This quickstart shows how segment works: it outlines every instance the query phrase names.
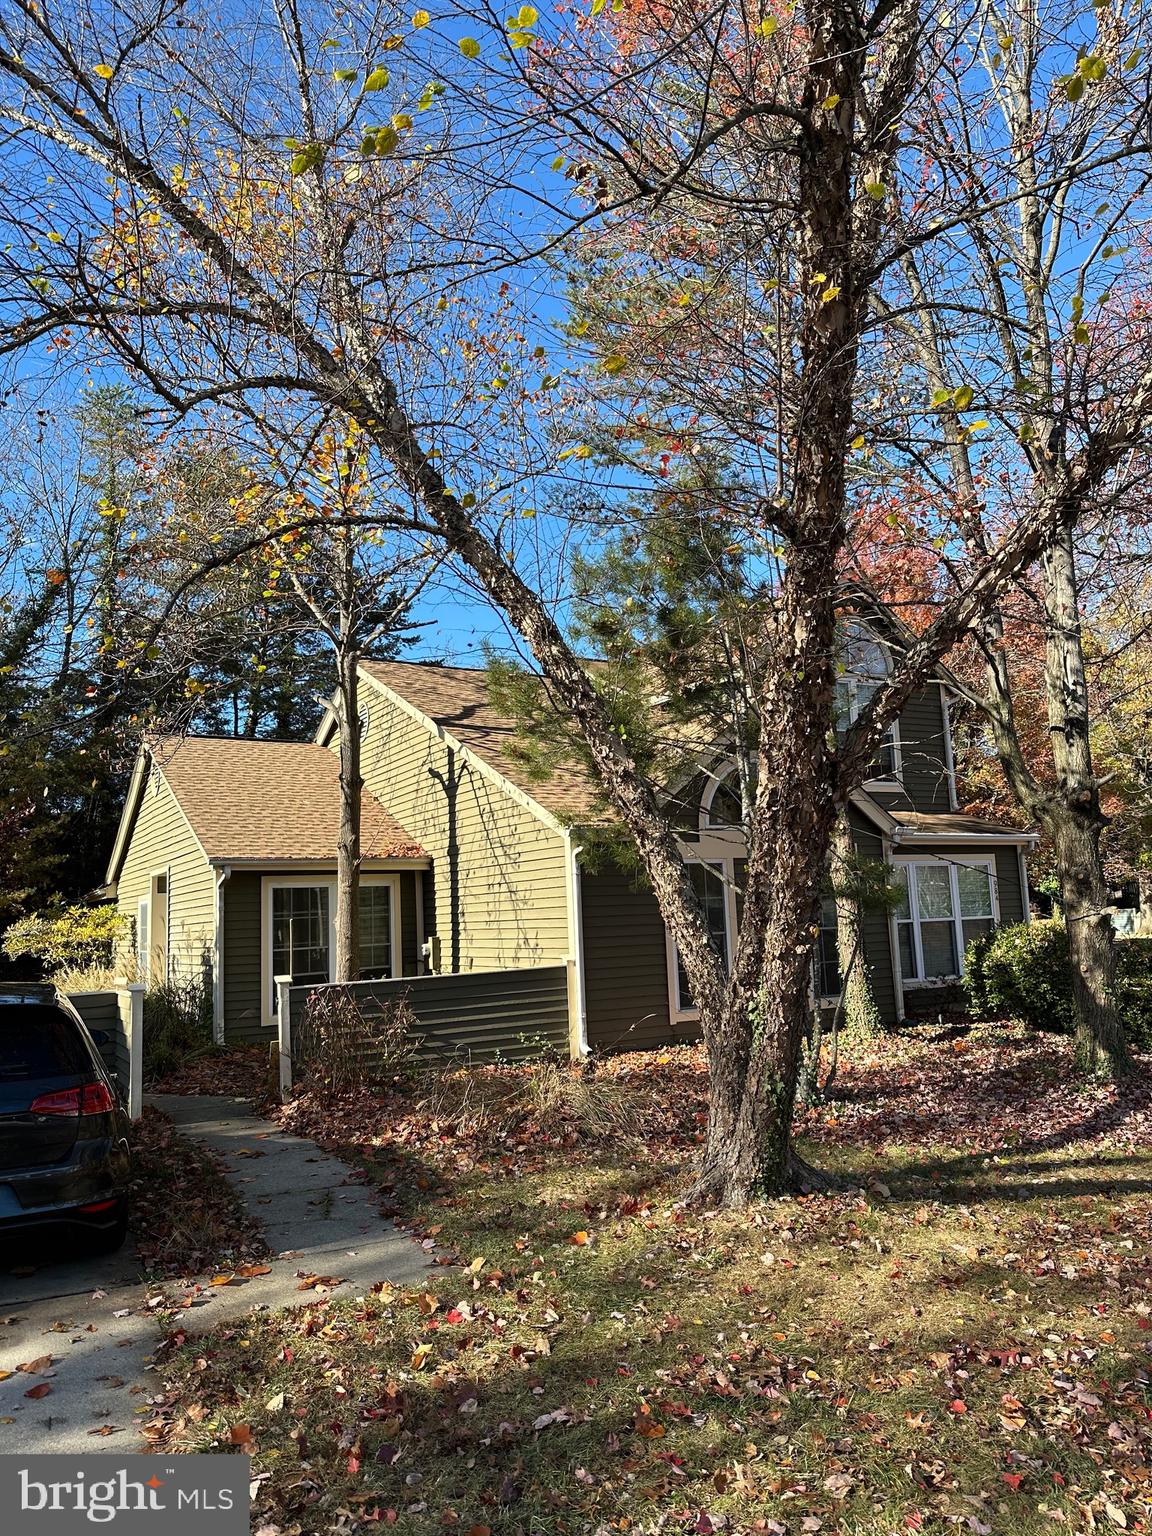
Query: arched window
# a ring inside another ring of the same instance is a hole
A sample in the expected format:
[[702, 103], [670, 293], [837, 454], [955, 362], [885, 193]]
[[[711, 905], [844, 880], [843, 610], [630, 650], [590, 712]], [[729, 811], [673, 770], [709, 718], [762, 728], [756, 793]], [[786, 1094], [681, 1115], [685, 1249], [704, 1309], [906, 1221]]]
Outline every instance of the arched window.
[[[854, 621], [846, 626], [841, 656], [842, 669], [837, 678], [837, 714], [838, 728], [842, 733], [852, 724], [889, 677], [891, 666], [888, 650], [864, 624]], [[877, 752], [870, 775], [872, 780], [896, 780], [899, 771], [897, 732], [894, 722], [888, 729]]]
[[737, 769], [733, 767], [710, 780], [705, 792], [702, 807], [702, 824], [706, 827], [740, 827], [743, 823], [743, 809]]

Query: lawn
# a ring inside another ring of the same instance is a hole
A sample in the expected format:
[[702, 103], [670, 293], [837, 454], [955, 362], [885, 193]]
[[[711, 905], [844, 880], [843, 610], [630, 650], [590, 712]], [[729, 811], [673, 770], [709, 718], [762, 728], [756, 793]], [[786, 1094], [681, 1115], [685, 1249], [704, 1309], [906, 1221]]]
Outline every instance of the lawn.
[[806, 1155], [847, 1174], [856, 1186], [839, 1195], [772, 1201], [736, 1216], [680, 1208], [705, 1112], [701, 1055], [694, 1049], [616, 1059], [591, 1077], [554, 1068], [483, 1070], [431, 1077], [334, 1106], [298, 1099], [285, 1120], [364, 1164], [381, 1186], [387, 1206], [439, 1256], [422, 1290], [344, 1297], [338, 1284], [294, 1313], [260, 1317], [197, 1337], [173, 1336], [160, 1356], [169, 1402], [148, 1431], [165, 1450], [250, 1449], [258, 1478], [255, 1529], [307, 1533], [391, 1527], [402, 1533], [770, 1532], [775, 1533], [1148, 1529], [1152, 1516], [1152, 1291], [1148, 1288], [1152, 1206], [1149, 1062], [1120, 1094], [1073, 1085], [1065, 1042], [991, 1026], [969, 1034], [905, 1037], [854, 1052], [842, 1066], [835, 1099], [803, 1119]]

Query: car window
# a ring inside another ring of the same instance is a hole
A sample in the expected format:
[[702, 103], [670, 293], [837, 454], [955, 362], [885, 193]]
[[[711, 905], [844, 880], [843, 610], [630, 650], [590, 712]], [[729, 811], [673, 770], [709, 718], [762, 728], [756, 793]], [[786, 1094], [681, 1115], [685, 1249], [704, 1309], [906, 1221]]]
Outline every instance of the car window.
[[76, 1024], [66, 1013], [48, 1004], [29, 1003], [0, 1007], [0, 1081], [8, 1082], [71, 1076], [91, 1071], [91, 1058]]

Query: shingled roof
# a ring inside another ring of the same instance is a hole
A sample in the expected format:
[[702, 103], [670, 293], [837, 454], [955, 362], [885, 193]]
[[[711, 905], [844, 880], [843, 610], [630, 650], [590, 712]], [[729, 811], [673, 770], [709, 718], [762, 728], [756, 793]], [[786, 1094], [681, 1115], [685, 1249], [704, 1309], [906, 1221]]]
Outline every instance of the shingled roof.
[[557, 816], [603, 818], [603, 807], [599, 804], [594, 784], [577, 762], [558, 765], [547, 780], [540, 781], [532, 776], [513, 750], [519, 733], [516, 720], [497, 711], [490, 702], [486, 670], [425, 663], [362, 661], [361, 670], [415, 708], [544, 809]]
[[[340, 810], [338, 755], [316, 744], [194, 736], [152, 738], [146, 743], [210, 861], [330, 861], [336, 858]], [[367, 790], [363, 795], [361, 848], [364, 859], [425, 858], [420, 845]]]

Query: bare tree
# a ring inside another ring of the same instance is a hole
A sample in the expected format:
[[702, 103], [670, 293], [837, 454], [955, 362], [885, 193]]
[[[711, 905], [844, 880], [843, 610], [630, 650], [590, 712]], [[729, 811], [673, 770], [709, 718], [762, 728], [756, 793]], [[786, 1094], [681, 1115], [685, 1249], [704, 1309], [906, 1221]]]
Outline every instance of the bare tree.
[[[1092, 758], [1090, 693], [1083, 638], [1077, 536], [1093, 537], [1142, 493], [1143, 457], [1132, 458], [1152, 426], [1152, 372], [1146, 364], [1150, 327], [1141, 314], [1152, 203], [1145, 21], [1135, 14], [1096, 10], [1097, 41], [1075, 52], [1068, 39], [1074, 11], [980, 0], [964, 50], [936, 59], [940, 85], [911, 137], [916, 161], [972, 204], [952, 238], [929, 243], [914, 237], [897, 246], [894, 278], [878, 302], [895, 343], [897, 387], [884, 390], [894, 415], [865, 478], [912, 470], [935, 520], [918, 534], [954, 538], [976, 561], [986, 557], [1005, 521], [1022, 507], [1055, 509], [1054, 531], [1012, 605], [1019, 639], [1022, 608], [1032, 617], [1045, 655], [1042, 673], [1050, 755], [1047, 771], [1028, 759], [1017, 714], [1008, 610], [996, 604], [977, 631], [986, 685], [974, 701], [986, 713], [1003, 773], [1020, 806], [1052, 842], [1072, 955], [1079, 1063], [1089, 1073], [1121, 1076], [1129, 1064], [1114, 993], [1115, 953], [1099, 844], [1106, 818]], [[987, 80], [986, 109], [977, 122], [971, 116], [972, 74]], [[912, 179], [893, 191], [904, 219], [918, 192]]]
[[[0, 117], [18, 141], [3, 172], [7, 218], [35, 259], [8, 257], [0, 281], [1, 345], [13, 353], [60, 334], [129, 368], [174, 413], [228, 401], [238, 420], [295, 406], [346, 415], [369, 442], [394, 523], [434, 539], [506, 615], [583, 737], [606, 798], [634, 841], [683, 960], [709, 1048], [712, 1112], [695, 1197], [732, 1204], [810, 1177], [789, 1141], [820, 884], [839, 804], [864, 774], [886, 728], [915, 687], [1049, 542], [1062, 506], [1049, 494], [1008, 525], [986, 555], [973, 552], [951, 595], [838, 745], [835, 730], [837, 578], [849, 530], [848, 471], [861, 426], [854, 403], [861, 352], [893, 247], [882, 189], [896, 176], [902, 135], [921, 103], [922, 24], [915, 0], [884, 0], [867, 14], [837, 0], [762, 23], [725, 7], [631, 40], [624, 68], [612, 18], [553, 37], [481, 17], [484, 38], [465, 48], [382, 7], [364, 14], [278, 0], [264, 25], [158, 0], [140, 0], [88, 16], [31, 0], [0, 2]], [[548, 458], [547, 391], [527, 333], [546, 248], [599, 220], [670, 209], [700, 224], [736, 219], [734, 242], [775, 240], [789, 317], [775, 363], [788, 388], [773, 399], [745, 374], [746, 411], [766, 430], [781, 420], [780, 484], [758, 500], [758, 540], [774, 561], [774, 605], [763, 638], [755, 803], [749, 820], [745, 913], [730, 975], [712, 946], [671, 819], [566, 636], [530, 559], [539, 536], [524, 484]], [[543, 189], [534, 169], [560, 121], [574, 177]], [[931, 241], [941, 208], [927, 206], [901, 238]], [[1124, 410], [1107, 430], [1111, 453], [1136, 429]], [[49, 210], [39, 195], [46, 170], [58, 191]], [[486, 62], [511, 46], [511, 68]]]

